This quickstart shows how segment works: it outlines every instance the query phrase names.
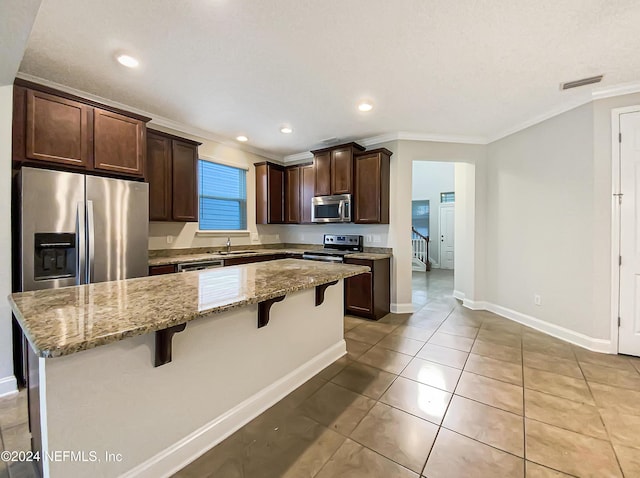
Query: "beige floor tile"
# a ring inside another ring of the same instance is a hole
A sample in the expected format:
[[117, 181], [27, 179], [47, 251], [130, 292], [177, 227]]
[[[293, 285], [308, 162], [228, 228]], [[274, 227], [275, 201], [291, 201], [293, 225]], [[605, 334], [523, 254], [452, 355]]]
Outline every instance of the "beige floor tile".
[[372, 330], [377, 332], [381, 332], [385, 334], [389, 334], [398, 327], [398, 324], [393, 324], [385, 323], [377, 321], [370, 321], [360, 326], [364, 329]]
[[358, 362], [355, 362], [346, 367], [331, 380], [334, 383], [360, 394], [378, 400], [395, 379], [396, 375], [384, 371]]
[[520, 364], [522, 363], [522, 351], [518, 348], [511, 347], [507, 346], [484, 341], [477, 338], [472, 349], [472, 353], [490, 357], [499, 360]]
[[578, 379], [536, 369], [524, 367], [524, 387], [557, 396], [577, 401], [594, 405], [595, 404], [585, 380], [583, 379]]
[[483, 341], [518, 348], [522, 348], [522, 340], [520, 335], [513, 334], [508, 332], [500, 332], [492, 330], [481, 328], [476, 338]]
[[608, 436], [596, 407], [591, 405], [555, 396], [529, 389], [525, 389], [525, 416], [529, 418], [579, 433], [606, 440]]
[[523, 350], [525, 351], [534, 352], [545, 355], [555, 357], [571, 360], [575, 359], [575, 356], [573, 348], [569, 343], [560, 343], [552, 341], [547, 342], [538, 340], [533, 340], [523, 337]]
[[437, 424], [441, 423], [452, 395], [448, 392], [401, 377], [399, 377], [389, 388], [381, 398], [380, 401]]
[[456, 368], [461, 369], [463, 368], [469, 353], [433, 344], [427, 343], [418, 353], [416, 357]]
[[620, 445], [614, 443], [613, 446], [625, 477], [627, 478], [640, 477], [640, 454], [636, 448], [632, 448]]
[[524, 474], [524, 460], [446, 429], [441, 429], [429, 457], [423, 474], [431, 478], [522, 478]]
[[346, 436], [353, 431], [359, 422], [374, 405], [375, 401], [339, 386], [329, 382], [321, 388], [299, 406], [299, 410], [305, 415], [330, 428]]
[[6, 428], [3, 427], [1, 431], [2, 437], [2, 443], [5, 450], [12, 451], [31, 451], [31, 435], [29, 431], [28, 423], [23, 423], [21, 424]]
[[640, 357], [634, 357], [630, 358], [630, 360], [631, 363], [639, 374], [640, 372]]
[[478, 328], [482, 325], [483, 321], [481, 318], [463, 316], [458, 314], [454, 311], [447, 319], [446, 323], [453, 325], [461, 325], [473, 327]]
[[582, 477], [592, 478], [622, 477], [617, 461], [610, 443], [606, 441], [597, 439], [532, 420], [525, 419], [526, 453], [527, 459], [560, 471]]
[[523, 414], [523, 391], [522, 387], [471, 373], [463, 372], [455, 392], [455, 394], [504, 410], [521, 415]]
[[603, 408], [614, 409], [620, 413], [632, 415], [640, 415], [640, 392], [632, 390], [591, 382], [590, 388], [596, 403], [599, 408]]
[[593, 364], [593, 363], [584, 362], [580, 365], [587, 381], [601, 383], [617, 387], [625, 388], [640, 391], [640, 375], [634, 370], [628, 370], [624, 369], [620, 370], [611, 367]]
[[631, 362], [627, 356], [620, 355], [599, 353], [576, 347], [575, 352], [576, 357], [580, 363], [589, 363], [604, 366], [611, 367], [617, 370], [624, 370], [633, 371], [634, 368]]
[[503, 361], [488, 357], [471, 353], [465, 365], [465, 371], [474, 373], [488, 377], [522, 386], [523, 382], [522, 373], [522, 365]]
[[452, 399], [442, 424], [442, 426], [461, 434], [518, 456], [524, 457], [524, 425], [522, 416], [511, 413], [455, 395]]
[[638, 448], [637, 452], [640, 456], [640, 415], [629, 415], [621, 413], [614, 409], [601, 409], [600, 412], [611, 441], [615, 444], [631, 447]]
[[348, 359], [355, 360], [358, 358], [373, 346], [366, 343], [351, 339], [345, 338]]
[[401, 376], [450, 392], [453, 392], [457, 384], [459, 378], [461, 374], [461, 370], [432, 362], [418, 358], [414, 358], [402, 372]]
[[400, 335], [408, 338], [417, 340], [425, 342], [432, 336], [436, 328], [431, 328], [427, 329], [405, 325], [400, 325], [390, 334], [395, 335]]
[[529, 351], [524, 351], [523, 355], [524, 365], [528, 367], [551, 372], [571, 377], [580, 379], [584, 378], [581, 370], [576, 359], [563, 359], [556, 357]]
[[370, 411], [350, 436], [354, 440], [390, 459], [418, 473], [421, 472], [438, 431], [438, 426], [425, 420], [379, 402]]
[[344, 319], [344, 326], [345, 332], [354, 328], [360, 325], [367, 323], [368, 322], [364, 319], [358, 318], [350, 316], [345, 316]]
[[445, 322], [438, 331], [443, 332], [454, 335], [475, 339], [479, 329], [475, 327], [451, 324]]
[[25, 392], [21, 391], [22, 392], [0, 399], [0, 427], [8, 428], [28, 422], [27, 401], [27, 396]]
[[398, 464], [362, 446], [351, 440], [347, 440], [330, 459], [315, 478], [335, 478], [339, 477], [350, 478], [371, 478], [375, 477], [412, 478], [418, 478], [417, 474]]
[[569, 478], [572, 476], [537, 464], [529, 461], [525, 461], [525, 478]]
[[446, 347], [466, 352], [470, 352], [474, 342], [474, 339], [463, 337], [442, 332], [437, 332], [429, 339], [428, 343]]
[[367, 325], [360, 325], [350, 330], [344, 334], [345, 338], [346, 338], [369, 344], [374, 345], [387, 335], [387, 333], [380, 330], [373, 329]]
[[323, 379], [316, 375], [300, 386], [280, 401], [273, 407], [279, 406], [281, 407], [286, 406], [290, 408], [295, 408], [314, 393], [327, 382]]
[[520, 337], [523, 331], [523, 326], [514, 322], [509, 321], [501, 322], [495, 322], [490, 320], [484, 322], [481, 328], [481, 331], [490, 332], [497, 334], [508, 334]]
[[353, 361], [346, 355], [337, 360], [327, 367], [320, 372], [317, 376], [325, 380], [329, 380], [336, 375]]
[[367, 364], [393, 374], [400, 374], [401, 372], [411, 360], [412, 356], [393, 351], [377, 345], [358, 358], [358, 362]]
[[415, 340], [410, 338], [399, 335], [394, 335], [390, 334], [381, 340], [377, 345], [381, 347], [405, 354], [413, 356], [420, 350], [425, 343], [424, 341]]

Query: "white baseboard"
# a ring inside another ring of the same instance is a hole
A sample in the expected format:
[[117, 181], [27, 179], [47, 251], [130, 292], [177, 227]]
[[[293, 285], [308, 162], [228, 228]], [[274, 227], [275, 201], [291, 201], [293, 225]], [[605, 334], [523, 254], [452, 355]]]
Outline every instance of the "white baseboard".
[[18, 392], [17, 386], [17, 382], [15, 376], [11, 375], [6, 377], [0, 378], [0, 397], [9, 395], [14, 394]]
[[[487, 310], [496, 314], [557, 338], [596, 352], [607, 353], [618, 353], [612, 349], [613, 345], [610, 340], [594, 338], [588, 336], [571, 330], [516, 311], [493, 303], [481, 301], [475, 301], [472, 305], [479, 307], [473, 310]], [[467, 306], [466, 301], [463, 305]]]
[[128, 478], [141, 477], [155, 478], [160, 477], [169, 477], [190, 463], [283, 398], [289, 393], [325, 368], [346, 353], [346, 342], [342, 340], [277, 381], [236, 406], [161, 452], [120, 476]]
[[487, 307], [487, 303], [484, 301], [476, 301], [469, 299], [464, 298], [463, 301], [463, 306], [468, 308], [472, 310], [488, 310]]
[[465, 293], [460, 291], [454, 290], [453, 293], [453, 297], [459, 300], [463, 301], [465, 298]]
[[414, 307], [412, 303], [391, 303], [390, 305], [390, 309], [391, 313], [401, 314], [404, 313], [410, 313], [414, 312]]

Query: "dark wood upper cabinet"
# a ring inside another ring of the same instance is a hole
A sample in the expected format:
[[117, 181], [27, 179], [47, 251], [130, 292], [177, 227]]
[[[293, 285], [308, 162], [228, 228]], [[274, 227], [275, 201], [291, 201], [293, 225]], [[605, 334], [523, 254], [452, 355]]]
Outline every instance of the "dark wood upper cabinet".
[[288, 224], [295, 224], [301, 222], [301, 168], [298, 166], [294, 166], [285, 168], [285, 199], [284, 197], [285, 213], [284, 222]]
[[389, 224], [389, 194], [390, 172], [390, 158], [392, 152], [384, 148], [363, 152], [356, 155], [354, 171], [355, 181], [355, 188], [353, 202], [353, 219], [354, 223], [375, 224]]
[[34, 90], [19, 89], [18, 92], [26, 97], [26, 123], [25, 159], [50, 162], [85, 168], [89, 165], [90, 160], [89, 107], [79, 102]]
[[365, 148], [353, 142], [319, 150], [311, 151], [314, 155], [315, 181], [315, 196], [321, 196], [343, 194], [351, 194], [353, 191], [353, 159], [355, 154], [364, 150]]
[[194, 222], [198, 221], [198, 197], [197, 164], [198, 159], [197, 150], [197, 146], [192, 143], [178, 140], [172, 140], [172, 192], [173, 204], [172, 213], [174, 221]]
[[315, 195], [315, 173], [313, 164], [300, 166], [301, 186], [300, 196], [301, 212], [300, 222], [305, 224], [313, 222], [311, 213], [312, 205], [312, 199]]
[[329, 151], [315, 154], [314, 155], [315, 181], [315, 185], [314, 189], [317, 196], [331, 195], [331, 156]]
[[14, 85], [12, 139], [12, 159], [17, 164], [45, 164], [71, 170], [96, 171], [108, 176], [142, 178], [145, 173], [144, 168], [146, 152], [146, 124], [149, 118], [21, 79], [16, 79]]
[[283, 166], [270, 162], [254, 163], [256, 178], [256, 224], [279, 224], [284, 223], [285, 219], [284, 208], [284, 201], [285, 171]]
[[94, 169], [135, 176], [143, 176], [146, 140], [146, 127], [144, 122], [124, 115], [100, 109], [94, 107], [93, 112], [94, 138]]
[[149, 186], [149, 219], [152, 221], [172, 221], [172, 160], [171, 139], [165, 136], [160, 136], [148, 130], [147, 139], [147, 160], [146, 169]]
[[331, 194], [348, 194], [352, 193], [353, 167], [353, 155], [351, 147], [346, 147], [344, 148], [336, 149], [331, 151]]
[[149, 184], [149, 220], [156, 221], [198, 222], [198, 147], [200, 143], [182, 138], [166, 133], [153, 130], [147, 130], [147, 162], [146, 173]]

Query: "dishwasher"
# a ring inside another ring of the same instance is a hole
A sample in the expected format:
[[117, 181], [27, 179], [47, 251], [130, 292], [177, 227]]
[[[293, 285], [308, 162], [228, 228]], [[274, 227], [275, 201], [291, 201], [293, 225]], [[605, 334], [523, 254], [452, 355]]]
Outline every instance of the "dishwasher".
[[224, 260], [207, 260], [206, 261], [183, 263], [177, 264], [177, 272], [185, 272], [215, 268], [224, 267]]

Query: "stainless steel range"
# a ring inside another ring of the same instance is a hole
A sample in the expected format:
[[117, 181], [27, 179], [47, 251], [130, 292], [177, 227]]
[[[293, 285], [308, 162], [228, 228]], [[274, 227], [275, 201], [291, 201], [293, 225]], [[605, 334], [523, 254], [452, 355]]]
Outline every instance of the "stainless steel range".
[[323, 250], [306, 251], [303, 255], [303, 259], [331, 262], [344, 262], [344, 256], [351, 253], [363, 251], [363, 236], [359, 235], [339, 235], [325, 234], [323, 241]]

